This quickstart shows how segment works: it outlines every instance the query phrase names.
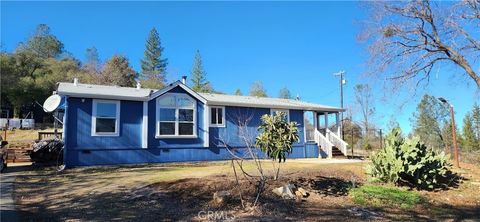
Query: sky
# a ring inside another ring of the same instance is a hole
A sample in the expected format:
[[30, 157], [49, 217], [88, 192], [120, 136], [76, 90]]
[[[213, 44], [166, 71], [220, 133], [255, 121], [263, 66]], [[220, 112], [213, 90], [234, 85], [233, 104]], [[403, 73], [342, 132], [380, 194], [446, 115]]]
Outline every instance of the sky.
[[340, 95], [339, 79], [332, 74], [345, 69], [344, 101], [345, 107], [354, 104], [354, 84], [370, 83], [374, 91], [376, 114], [374, 121], [381, 127], [385, 127], [392, 116], [398, 121], [405, 133], [411, 130], [411, 118], [417, 104], [424, 93], [448, 98], [455, 107], [455, 118], [460, 127], [465, 113], [470, 110], [475, 102], [480, 103], [480, 94], [470, 79], [451, 77], [462, 74], [460, 70], [437, 68], [428, 86], [421, 89], [414, 95], [407, 86], [401, 94], [384, 90], [383, 84], [365, 77], [368, 55], [365, 45], [357, 40], [362, 27], [358, 24], [368, 18], [358, 2], [11, 2], [1, 1], [1, 43], [4, 50], [11, 52], [31, 35], [38, 24], [47, 24], [54, 35], [64, 43], [65, 50], [81, 60], [85, 60], [85, 49], [95, 46], [103, 62], [116, 53], [126, 56], [135, 70], [140, 72], [140, 63], [149, 31], [154, 27], [158, 30], [164, 50], [164, 57], [168, 59], [168, 83], [180, 79], [182, 75], [190, 75], [196, 50], [200, 50], [207, 78], [216, 90], [233, 94], [238, 87], [246, 95], [252, 82], [258, 80], [262, 82], [269, 96], [276, 97], [281, 87], [287, 87], [294, 96], [298, 95], [305, 101], [340, 107]]

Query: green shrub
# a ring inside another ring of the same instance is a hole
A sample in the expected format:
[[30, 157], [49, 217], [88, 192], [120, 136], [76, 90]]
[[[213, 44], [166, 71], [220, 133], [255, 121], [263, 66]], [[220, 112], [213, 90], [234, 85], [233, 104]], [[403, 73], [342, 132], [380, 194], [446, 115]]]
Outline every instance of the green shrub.
[[360, 187], [351, 189], [349, 193], [353, 200], [356, 204], [365, 205], [369, 205], [377, 207], [382, 207], [386, 206], [393, 207], [398, 207], [408, 209], [414, 208], [418, 204], [422, 202], [422, 199], [419, 194], [411, 191], [402, 190], [395, 188], [369, 185], [365, 185]]
[[372, 163], [367, 166], [367, 173], [371, 176], [373, 180], [384, 182], [390, 182], [398, 184], [406, 184], [419, 189], [432, 189], [441, 186], [441, 181], [449, 175], [450, 171], [450, 165], [448, 162], [448, 158], [442, 151], [439, 155], [421, 143], [418, 137], [408, 138], [403, 138], [399, 128], [395, 128], [386, 136], [385, 140], [386, 145], [385, 148], [371, 156]]
[[258, 129], [259, 133], [256, 139], [256, 146], [260, 148], [267, 156], [273, 160], [281, 162], [283, 160], [285, 163], [286, 156], [292, 152], [292, 144], [299, 141], [298, 124], [295, 122], [287, 122], [287, 118], [285, 112], [276, 112], [273, 116], [266, 114], [261, 117], [262, 122]]

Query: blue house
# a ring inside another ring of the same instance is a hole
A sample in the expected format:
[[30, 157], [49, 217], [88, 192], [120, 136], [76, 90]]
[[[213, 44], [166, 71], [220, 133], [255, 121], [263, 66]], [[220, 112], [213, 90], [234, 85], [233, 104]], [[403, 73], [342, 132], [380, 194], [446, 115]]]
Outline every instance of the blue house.
[[[297, 122], [299, 127], [300, 141], [294, 144], [290, 158], [323, 157], [331, 157], [336, 153], [346, 156], [347, 144], [339, 138], [340, 126], [339, 113], [344, 109], [295, 100], [202, 93], [195, 92], [186, 86], [184, 81], [177, 81], [159, 90], [143, 89], [139, 84], [135, 87], [124, 87], [82, 84], [76, 80], [72, 83], [58, 83], [57, 93], [65, 99], [64, 127], [63, 136], [65, 145], [64, 156], [66, 166], [77, 166], [152, 163], [183, 161], [221, 160], [232, 158], [229, 150], [241, 154], [245, 151], [246, 141], [254, 141], [260, 121], [260, 117], [265, 114], [271, 114], [277, 111], [286, 113], [288, 120]], [[308, 122], [305, 117], [308, 114], [312, 117]]]

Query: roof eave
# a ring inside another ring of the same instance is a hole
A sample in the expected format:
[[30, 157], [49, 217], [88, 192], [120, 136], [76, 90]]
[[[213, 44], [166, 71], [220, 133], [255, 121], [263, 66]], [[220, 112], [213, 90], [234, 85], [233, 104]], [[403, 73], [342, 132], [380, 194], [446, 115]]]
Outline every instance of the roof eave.
[[318, 107], [314, 107], [296, 106], [273, 105], [255, 104], [247, 104], [243, 103], [227, 102], [209, 101], [208, 100], [207, 105], [212, 106], [227, 106], [242, 107], [257, 108], [284, 109], [303, 110], [307, 111], [324, 112], [344, 112], [345, 110], [346, 109], [337, 108], [331, 107], [333, 108], [327, 107], [322, 108]]
[[150, 97], [148, 96], [142, 97], [122, 96], [111, 95], [91, 94], [82, 93], [62, 92], [56, 92], [61, 96], [65, 96], [83, 98], [103, 99], [119, 100], [136, 101], [148, 101]]

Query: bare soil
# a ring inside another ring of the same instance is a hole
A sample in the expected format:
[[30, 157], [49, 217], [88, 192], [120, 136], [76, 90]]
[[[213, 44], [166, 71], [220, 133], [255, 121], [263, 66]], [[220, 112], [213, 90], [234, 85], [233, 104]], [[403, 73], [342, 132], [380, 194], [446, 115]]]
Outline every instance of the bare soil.
[[[242, 178], [238, 186], [227, 161], [214, 163], [157, 165], [126, 167], [111, 167], [74, 169], [58, 174], [50, 170], [38, 169], [17, 177], [15, 196], [23, 221], [153, 221], [230, 220], [249, 221], [253, 220], [270, 221], [317, 221], [321, 220], [350, 221], [427, 221], [444, 220], [455, 221], [459, 220], [480, 221], [480, 183], [480, 170], [478, 166], [463, 164], [458, 173], [465, 178], [456, 188], [432, 192], [417, 191], [425, 198], [425, 202], [410, 210], [386, 207], [378, 208], [367, 206], [356, 205], [348, 195], [348, 188], [367, 183], [364, 171], [364, 163], [323, 164], [301, 163], [288, 163], [283, 168], [281, 178], [277, 181], [269, 180], [257, 206], [252, 206], [255, 197], [254, 182]], [[309, 196], [301, 201], [281, 199], [270, 190], [290, 182], [309, 191]], [[216, 191], [228, 191], [230, 194], [223, 203], [217, 204], [211, 199]], [[244, 208], [240, 199], [241, 193], [244, 198]]]

